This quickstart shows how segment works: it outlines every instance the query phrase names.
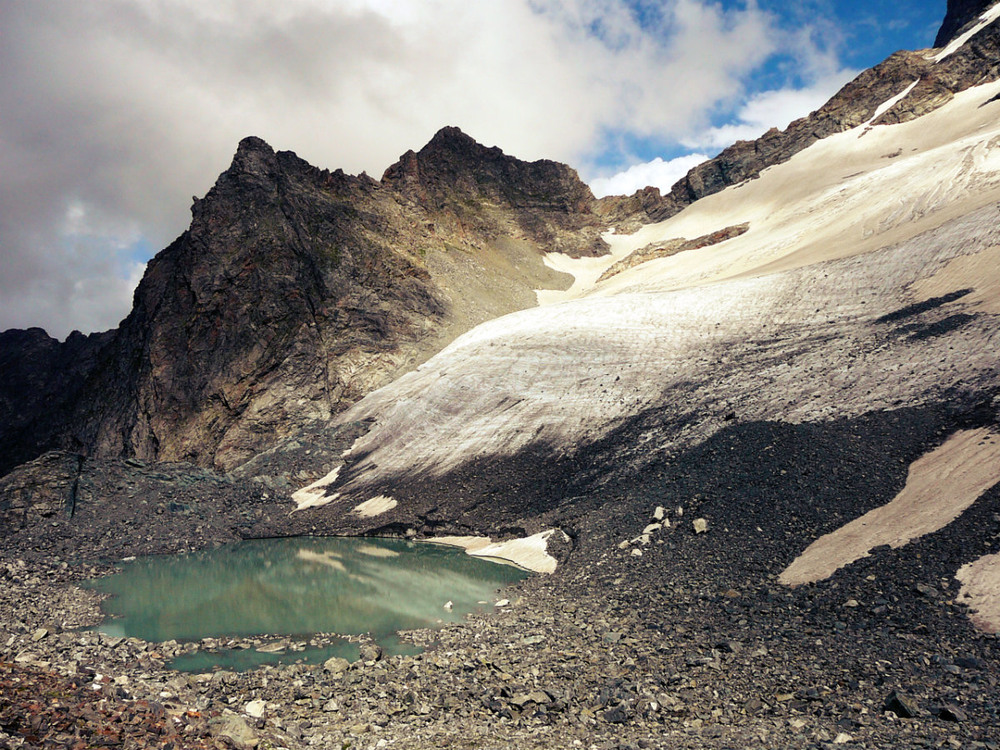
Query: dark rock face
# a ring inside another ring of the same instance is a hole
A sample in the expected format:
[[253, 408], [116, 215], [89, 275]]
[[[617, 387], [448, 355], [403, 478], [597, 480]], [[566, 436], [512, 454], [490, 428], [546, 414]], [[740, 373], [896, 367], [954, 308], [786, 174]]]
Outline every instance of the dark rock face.
[[0, 529], [10, 532], [40, 525], [48, 520], [59, 518], [71, 518], [74, 512], [77, 487], [83, 458], [67, 452], [55, 451], [46, 454], [0, 479]]
[[[11, 330], [0, 333], [0, 443], [0, 476], [21, 463], [37, 456], [65, 433], [74, 405], [86, 388], [103, 358], [113, 334], [107, 333], [84, 336], [78, 332], [72, 333], [62, 344], [37, 327], [26, 330]], [[66, 435], [67, 444], [75, 441], [75, 430]]]
[[382, 181], [314, 168], [290, 152], [276, 152], [258, 137], [242, 140], [231, 165], [205, 197], [193, 203], [191, 227], [151, 261], [135, 295], [133, 310], [117, 331], [86, 337], [76, 334], [62, 345], [39, 330], [8, 332], [0, 338], [0, 360], [6, 377], [0, 387], [0, 435], [6, 447], [0, 473], [55, 447], [105, 457], [132, 456], [147, 460], [183, 461], [229, 470], [306, 425], [325, 420], [407, 369], [414, 367], [480, 321], [535, 304], [534, 288], [567, 285], [569, 278], [543, 267], [542, 252], [558, 248], [576, 254], [602, 252], [602, 220], [592, 212], [593, 196], [570, 167], [546, 161], [527, 163], [480, 145], [456, 128], [445, 128], [419, 153], [408, 152]]
[[[232, 164], [208, 195], [194, 205], [192, 227], [152, 261], [136, 293], [134, 309], [117, 333], [111, 377], [103, 384], [104, 395], [90, 414], [91, 444], [99, 455], [126, 455], [209, 464], [216, 453], [222, 467], [257, 452], [268, 435], [280, 435], [308, 420], [327, 418], [394, 371], [401, 342], [413, 339], [445, 314], [445, 305], [418, 259], [393, 249], [404, 244], [390, 206], [378, 200], [379, 186], [371, 180], [319, 171], [287, 152], [276, 154], [259, 139], [243, 140]], [[353, 367], [335, 367], [339, 359], [366, 370], [365, 377], [351, 377]]]
[[946, 16], [939, 30], [934, 43], [935, 47], [944, 47], [953, 39], [959, 35], [972, 24], [976, 22], [981, 14], [994, 4], [993, 0], [948, 0]]

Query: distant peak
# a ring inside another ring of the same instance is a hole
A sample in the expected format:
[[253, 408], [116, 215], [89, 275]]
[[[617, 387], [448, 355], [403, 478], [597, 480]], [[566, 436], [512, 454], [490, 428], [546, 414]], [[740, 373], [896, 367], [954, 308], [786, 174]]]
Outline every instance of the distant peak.
[[247, 136], [241, 140], [238, 146], [237, 153], [257, 151], [273, 154], [273, 149], [262, 139], [256, 136]]
[[439, 161], [442, 157], [448, 161], [456, 157], [467, 160], [477, 161], [485, 158], [498, 159], [506, 157], [499, 147], [487, 147], [480, 143], [457, 127], [448, 126], [440, 129], [426, 145], [419, 152], [422, 161]]
[[436, 133], [428, 144], [429, 147], [432, 144], [444, 144], [453, 143], [472, 144], [479, 145], [472, 137], [463, 132], [460, 128], [453, 126], [445, 126]]

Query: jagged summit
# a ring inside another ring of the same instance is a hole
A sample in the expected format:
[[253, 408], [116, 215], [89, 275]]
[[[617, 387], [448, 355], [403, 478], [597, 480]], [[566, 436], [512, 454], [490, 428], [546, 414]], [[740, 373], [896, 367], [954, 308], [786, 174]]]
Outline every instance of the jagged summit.
[[433, 202], [439, 207], [455, 200], [474, 198], [494, 202], [506, 202], [515, 207], [569, 212], [586, 210], [594, 198], [588, 186], [581, 181], [576, 171], [569, 166], [549, 160], [526, 162], [505, 154], [500, 148], [484, 146], [457, 127], [444, 127], [418, 152], [409, 151], [385, 171], [382, 181], [418, 199]]

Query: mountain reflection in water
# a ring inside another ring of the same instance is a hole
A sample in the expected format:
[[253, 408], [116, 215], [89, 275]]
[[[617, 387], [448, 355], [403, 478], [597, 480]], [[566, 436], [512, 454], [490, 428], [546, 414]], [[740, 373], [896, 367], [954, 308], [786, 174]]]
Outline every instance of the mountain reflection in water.
[[397, 540], [301, 537], [297, 538], [247, 541], [196, 554], [143, 558], [123, 566], [118, 574], [91, 581], [93, 588], [113, 595], [104, 603], [104, 611], [112, 617], [99, 628], [104, 632], [156, 641], [192, 641], [206, 637], [272, 635], [306, 636], [317, 633], [370, 634], [378, 640], [404, 629], [433, 626], [460, 619], [492, 598], [498, 588], [526, 577], [526, 573], [514, 567], [471, 557], [459, 549]]

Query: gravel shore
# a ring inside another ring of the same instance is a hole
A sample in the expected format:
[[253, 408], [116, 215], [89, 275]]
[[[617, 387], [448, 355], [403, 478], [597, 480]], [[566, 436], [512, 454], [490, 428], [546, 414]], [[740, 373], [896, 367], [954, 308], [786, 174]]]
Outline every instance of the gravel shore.
[[[907, 465], [955, 421], [947, 410], [912, 410], [822, 425], [740, 424], [632, 482], [620, 496], [568, 503], [560, 521], [573, 542], [557, 552], [562, 563], [553, 575], [537, 575], [497, 595], [509, 603], [442, 629], [404, 632], [403, 639], [425, 649], [413, 656], [387, 656], [362, 636], [359, 661], [264, 667], [246, 672], [178, 673], [165, 665], [175, 655], [224, 643], [158, 644], [79, 630], [99, 620], [98, 595], [77, 586], [81, 580], [107, 572], [102, 546], [74, 536], [72, 557], [35, 551], [25, 532], [5, 538], [0, 569], [0, 747], [147, 747], [653, 748], [1000, 747], [1000, 639], [972, 627], [953, 575], [972, 550], [992, 550], [1000, 527], [1000, 490], [990, 490], [952, 524], [901, 549], [880, 548], [823, 582], [787, 589], [776, 576], [815, 536], [891, 497], [905, 479]], [[143, 545], [173, 550], [168, 529], [150, 523]], [[279, 638], [277, 634], [237, 645], [257, 648]], [[642, 535], [658, 513], [669, 523]], [[708, 531], [695, 534], [695, 518], [705, 518]]]

